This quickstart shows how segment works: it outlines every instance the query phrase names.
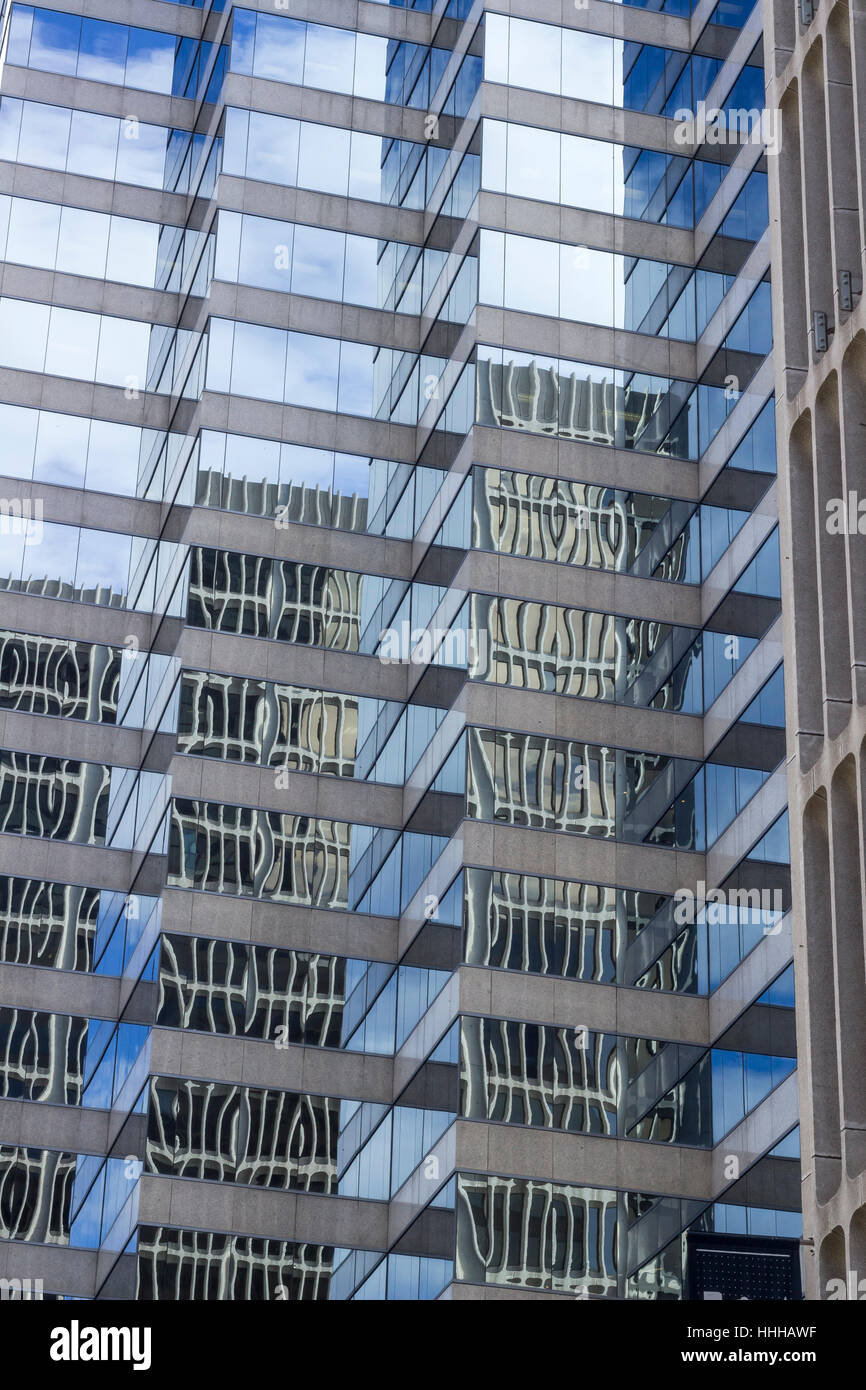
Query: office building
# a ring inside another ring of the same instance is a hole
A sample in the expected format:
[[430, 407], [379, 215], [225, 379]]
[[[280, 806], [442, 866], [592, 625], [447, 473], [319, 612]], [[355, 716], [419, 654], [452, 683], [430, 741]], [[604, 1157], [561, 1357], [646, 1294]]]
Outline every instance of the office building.
[[[800, 1296], [801, 1187], [792, 913], [804, 891], [789, 850], [783, 642], [798, 611], [783, 612], [775, 435], [793, 423], [790, 382], [825, 370], [773, 350], [774, 202], [779, 172], [762, 8], [742, 0], [617, 4], [602, 0], [244, 0], [6, 0], [0, 54], [0, 1092], [0, 1274], [6, 1294], [98, 1300], [634, 1299]], [[824, 693], [831, 738], [854, 703], [843, 678]], [[819, 758], [821, 701], [795, 724]], [[859, 232], [839, 213], [852, 271]], [[844, 816], [855, 774], [842, 763]], [[830, 276], [821, 223], [814, 253]]]

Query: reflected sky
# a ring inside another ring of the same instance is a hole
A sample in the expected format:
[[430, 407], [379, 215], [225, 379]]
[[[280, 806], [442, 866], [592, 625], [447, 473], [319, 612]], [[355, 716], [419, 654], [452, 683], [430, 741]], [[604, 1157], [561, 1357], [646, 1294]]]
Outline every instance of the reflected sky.
[[8, 62], [45, 71], [164, 94], [186, 95], [187, 82], [198, 56], [198, 47], [170, 33], [81, 17], [67, 13], [17, 5], [13, 8], [7, 57]]
[[0, 100], [0, 157], [14, 162], [161, 189], [164, 183], [166, 154], [171, 133], [167, 128], [139, 122], [134, 126], [117, 118], [3, 96]]
[[613, 105], [622, 106], [624, 93], [623, 78], [624, 41], [602, 35], [488, 13], [485, 18], [485, 80]]
[[[380, 36], [280, 16], [235, 9], [230, 65], [231, 70], [252, 76], [382, 101], [388, 100], [391, 95], [388, 79], [389, 65], [389, 40]], [[403, 44], [402, 51], [411, 59], [425, 52], [417, 44]]]
[[0, 404], [0, 436], [4, 441], [3, 473], [9, 476], [124, 495], [134, 495], [143, 438], [147, 450], [156, 432], [117, 423], [4, 404]]
[[[380, 283], [380, 255], [382, 244], [380, 240], [315, 227], [222, 211], [219, 216], [215, 270], [216, 277], [274, 290], [377, 307], [384, 304], [389, 287]], [[388, 243], [392, 261], [409, 249], [403, 244]]]
[[485, 118], [483, 125], [483, 186], [497, 192], [618, 215], [665, 222], [677, 226], [693, 226], [695, 219], [695, 198], [701, 212], [724, 175], [725, 166], [705, 160], [697, 161], [700, 177], [687, 158], [647, 149]]
[[[515, 310], [694, 341], [698, 325], [695, 295], [698, 284], [707, 300], [700, 327], [723, 295], [726, 278], [705, 270], [693, 274], [689, 267], [641, 258], [628, 257], [597, 249], [484, 230], [480, 237], [480, 302]], [[676, 315], [668, 317], [676, 305]]]
[[373, 345], [286, 331], [255, 324], [215, 319], [211, 321], [207, 379], [208, 389], [261, 399], [297, 404], [308, 408], [370, 416], [373, 410], [374, 362], [379, 349]]
[[[113, 605], [117, 606], [119, 596], [125, 595], [133, 539], [120, 533], [108, 533], [46, 522], [31, 527], [31, 535], [4, 535], [2, 570], [4, 587], [15, 589], [38, 586], [44, 583], [67, 586], [74, 591], [102, 589], [110, 592]], [[108, 602], [109, 594], [102, 594], [99, 601]], [[91, 594], [88, 601], [95, 601]]]
[[127, 387], [132, 377], [142, 386], [147, 376], [150, 325], [135, 321], [5, 298], [0, 301], [0, 362], [5, 367]]

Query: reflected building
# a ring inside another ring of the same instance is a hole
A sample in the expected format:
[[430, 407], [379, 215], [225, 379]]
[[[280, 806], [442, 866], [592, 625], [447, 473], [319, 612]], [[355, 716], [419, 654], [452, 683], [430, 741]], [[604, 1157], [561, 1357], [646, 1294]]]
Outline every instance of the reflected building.
[[76, 1162], [76, 1154], [23, 1148], [4, 1145], [0, 1149], [0, 1232], [3, 1240], [32, 1242], [38, 1244], [67, 1246], [69, 1241], [69, 1217]]
[[110, 724], [117, 707], [121, 654], [107, 647], [4, 631], [0, 637], [0, 707], [24, 712], [95, 721]]
[[86, 971], [92, 968], [100, 895], [96, 889], [29, 878], [3, 876], [0, 880], [0, 909], [2, 924], [2, 960], [7, 963], [35, 965]]
[[518, 430], [599, 445], [690, 457], [688, 407], [674, 388], [684, 383], [660, 383], [655, 393], [644, 389], [639, 375], [633, 385], [627, 373], [613, 371], [607, 378], [587, 364], [508, 360], [504, 353], [502, 362], [491, 356], [480, 357], [478, 366], [476, 417], [478, 424]]

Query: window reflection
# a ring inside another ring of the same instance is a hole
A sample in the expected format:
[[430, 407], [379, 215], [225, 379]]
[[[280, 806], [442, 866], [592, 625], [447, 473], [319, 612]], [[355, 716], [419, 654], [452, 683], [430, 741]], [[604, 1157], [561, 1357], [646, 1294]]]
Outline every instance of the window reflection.
[[[31, 508], [31, 513], [9, 526], [10, 534], [4, 537], [4, 575], [0, 576], [0, 591], [20, 592], [108, 607], [123, 608], [127, 606], [129, 573], [133, 544], [133, 537], [43, 521], [41, 511]], [[111, 534], [111, 546], [106, 546], [106, 536]]]
[[133, 377], [141, 384], [146, 380], [150, 329], [148, 324], [75, 310], [5, 298], [0, 302], [0, 363], [7, 367], [123, 386]]
[[211, 192], [215, 182], [220, 143], [183, 130], [173, 130], [140, 121], [134, 126], [119, 118], [4, 96], [0, 97], [0, 157], [14, 162], [160, 189], [187, 191], [199, 181], [204, 194]]
[[[472, 869], [466, 871], [465, 927], [466, 931], [465, 958], [469, 964], [607, 983], [618, 982], [646, 989], [706, 993], [707, 983], [699, 971], [707, 951], [694, 927], [669, 926], [671, 899], [660, 893], [490, 870]], [[730, 971], [751, 946], [751, 941], [731, 950], [727, 964]], [[732, 943], [737, 933], [723, 932], [724, 940]], [[712, 986], [722, 977], [717, 970]]]
[[32, 635], [0, 630], [0, 707], [59, 717], [94, 720], [112, 725], [116, 720], [121, 654], [115, 649], [67, 639]]
[[[230, 70], [252, 76], [427, 110], [434, 98], [452, 50], [387, 39], [373, 34], [236, 8], [234, 12]], [[481, 60], [471, 54], [465, 56], [459, 78], [444, 107], [451, 114], [464, 114], [480, 82]]]
[[76, 1154], [0, 1144], [0, 1239], [12, 1241], [28, 1241], [47, 1246], [67, 1246], [69, 1242], [69, 1221], [76, 1162]]
[[147, 1301], [234, 1300], [327, 1301], [335, 1257], [334, 1247], [274, 1239], [144, 1226], [137, 1232], [136, 1283], [134, 1299]]
[[[484, 72], [485, 80], [623, 108], [672, 116], [679, 107], [694, 110], [697, 102], [706, 97], [723, 63], [721, 58], [630, 42], [600, 34], [490, 13], [485, 15], [485, 49]], [[763, 70], [757, 66], [746, 66], [727, 100], [730, 107], [763, 107]]]
[[337, 909], [347, 907], [351, 828], [346, 822], [177, 798], [171, 808], [168, 881], [176, 886]]
[[332, 1098], [269, 1089], [160, 1077], [150, 1079], [144, 1169], [153, 1173], [273, 1189], [328, 1193], [336, 1189], [340, 1100]]
[[617, 1056], [617, 1035], [599, 1033], [585, 1029], [559, 1028], [492, 1018], [462, 1018], [461, 1023], [461, 1115], [470, 1118], [615, 1137], [627, 1078], [622, 1075], [622, 1058]]
[[70, 842], [97, 845], [104, 843], [105, 836], [110, 768], [104, 765], [16, 752], [0, 751], [0, 832], [8, 834], [24, 834]]
[[417, 303], [388, 275], [392, 265], [394, 276], [399, 261], [403, 277], [407, 258], [423, 265], [425, 254], [421, 248], [298, 224], [222, 211], [219, 218], [215, 271], [218, 278], [299, 295], [336, 300], [378, 308], [396, 307], [400, 312], [419, 313], [420, 299]]
[[559, 607], [527, 600], [470, 596], [470, 623], [478, 646], [470, 666], [470, 679], [525, 689], [549, 692], [576, 698], [611, 701], [630, 706], [702, 714], [730, 681], [756, 643], [755, 638], [743, 638], [734, 660], [724, 654], [733, 647], [724, 634], [706, 633], [644, 619], [630, 619], [598, 611]]
[[[694, 342], [722, 301], [731, 283], [731, 277], [702, 269], [692, 272], [687, 266], [621, 255], [588, 247], [578, 247], [527, 237], [482, 230], [480, 242], [480, 273], [479, 296], [484, 303], [518, 311], [580, 321], [652, 335]], [[748, 326], [744, 320], [739, 337], [730, 344], [763, 355], [769, 350], [762, 305], [757, 305]]]
[[[227, 174], [416, 209], [425, 209], [443, 168], [449, 151], [432, 144], [387, 139], [381, 136], [266, 113], [229, 107], [226, 112], [222, 170]], [[477, 190], [480, 174], [480, 159], [472, 153], [463, 159], [455, 176], [451, 197], [453, 215], [463, 215]]]
[[0, 1098], [78, 1106], [81, 1101], [88, 1028], [88, 1019], [31, 1010], [0, 1007], [0, 1034], [4, 1040], [0, 1056]]
[[416, 516], [423, 503], [423, 485], [428, 472], [441, 479], [438, 470], [415, 469], [413, 465], [249, 437], [202, 431], [198, 462], [197, 505], [278, 518], [283, 526], [290, 522], [337, 527], [345, 530], [408, 536], [414, 534]]
[[160, 1026], [276, 1041], [282, 1049], [295, 1044], [391, 1055], [398, 1049], [448, 981], [448, 973], [415, 967], [395, 967], [387, 964], [288, 949], [173, 935], [163, 938], [156, 1017]]
[[476, 421], [480, 424], [576, 439], [590, 443], [698, 459], [733, 407], [722, 386], [702, 385], [587, 363], [579, 363], [502, 348], [479, 346], [476, 382]]
[[212, 48], [208, 42], [193, 43], [172, 34], [16, 4], [11, 9], [7, 55], [8, 62], [49, 72], [171, 95], [193, 97], [200, 90]]
[[99, 889], [51, 882], [45, 880], [2, 875], [0, 879], [0, 960], [14, 964], [34, 965], [86, 971], [91, 970], [100, 896]]
[[640, 843], [650, 843], [703, 852], [714, 843], [771, 774], [761, 767], [737, 767], [718, 761], [699, 766], [694, 760], [638, 751], [616, 749], [520, 733], [470, 728], [468, 732], [467, 815], [478, 819]]
[[[375, 376], [377, 360], [390, 361], [391, 351], [372, 345], [277, 329], [249, 323], [212, 319], [211, 323], [206, 388], [236, 395], [300, 405], [313, 409], [370, 417], [383, 409]], [[417, 417], [417, 397], [413, 397], [411, 414]]]
[[457, 1174], [457, 1256], [455, 1278], [469, 1282], [574, 1293], [585, 1290], [587, 1295], [617, 1297], [618, 1285], [618, 1198], [615, 1192], [526, 1179], [488, 1177]]

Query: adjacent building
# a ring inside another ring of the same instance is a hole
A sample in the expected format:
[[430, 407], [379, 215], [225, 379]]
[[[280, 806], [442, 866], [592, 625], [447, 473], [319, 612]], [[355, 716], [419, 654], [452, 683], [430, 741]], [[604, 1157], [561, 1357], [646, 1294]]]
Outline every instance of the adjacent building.
[[776, 391], [787, 666], [788, 752], [803, 1146], [803, 1214], [810, 1247], [806, 1264], [807, 1298], [863, 1298], [866, 1293], [866, 1093], [861, 1062], [866, 1041], [866, 972], [864, 968], [864, 559], [866, 468], [863, 439], [866, 362], [862, 304], [864, 235], [862, 149], [864, 71], [863, 18], [857, 7], [805, 3], [797, 8], [775, 3], [768, 12], [768, 100], [781, 114], [783, 142], [771, 183]]

